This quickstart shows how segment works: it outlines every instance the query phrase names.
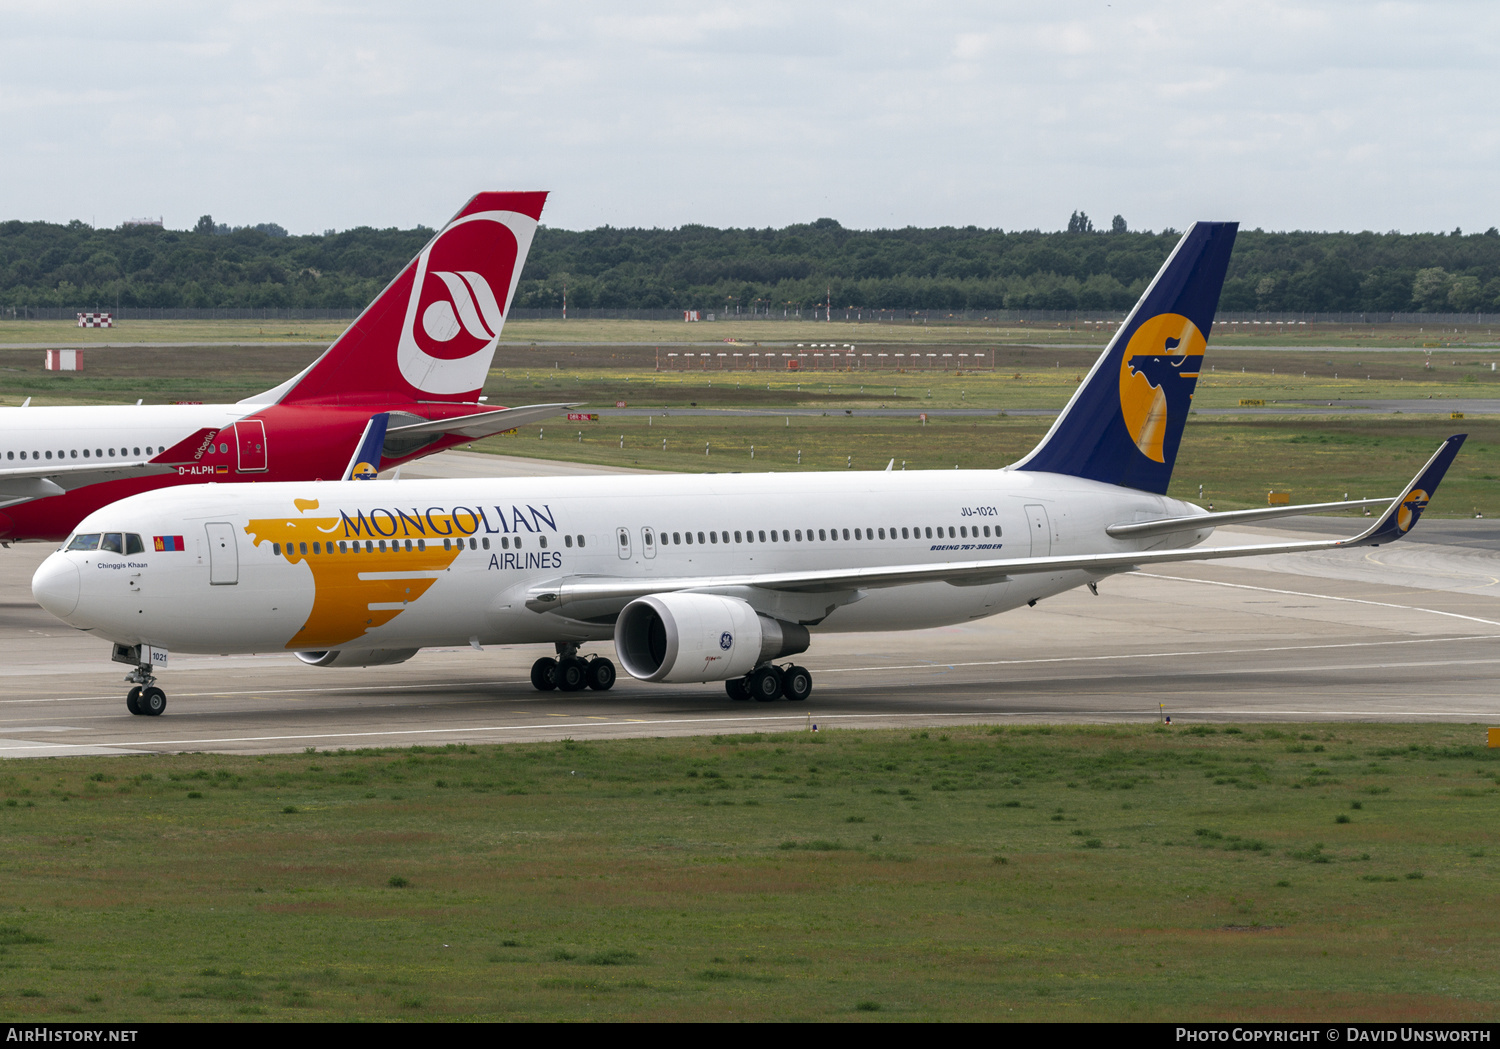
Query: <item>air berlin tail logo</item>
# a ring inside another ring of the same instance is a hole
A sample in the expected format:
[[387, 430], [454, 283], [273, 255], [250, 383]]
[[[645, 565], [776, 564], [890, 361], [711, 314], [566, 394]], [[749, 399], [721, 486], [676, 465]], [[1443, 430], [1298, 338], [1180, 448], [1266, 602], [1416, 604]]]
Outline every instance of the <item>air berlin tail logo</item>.
[[536, 220], [512, 211], [493, 211], [467, 215], [453, 222], [418, 256], [397, 352], [398, 364], [404, 378], [416, 389], [431, 394], [471, 393], [482, 388], [503, 322], [537, 224]]
[[449, 299], [438, 299], [427, 306], [422, 315], [422, 329], [432, 339], [441, 343], [449, 342], [463, 331], [475, 339], [487, 342], [499, 335], [503, 322], [503, 314], [490, 286], [480, 273], [472, 271], [458, 272], [436, 272], [429, 275], [444, 282], [449, 293]]

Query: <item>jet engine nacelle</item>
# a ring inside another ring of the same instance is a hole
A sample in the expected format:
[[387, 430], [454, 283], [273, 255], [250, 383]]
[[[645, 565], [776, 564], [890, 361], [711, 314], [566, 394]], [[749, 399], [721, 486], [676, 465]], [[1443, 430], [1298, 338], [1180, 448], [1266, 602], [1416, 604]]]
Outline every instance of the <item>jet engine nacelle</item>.
[[298, 659], [309, 665], [321, 667], [344, 667], [375, 666], [397, 664], [408, 660], [420, 650], [419, 648], [397, 649], [382, 649], [352, 650], [299, 651], [295, 653]]
[[768, 660], [805, 651], [810, 641], [807, 628], [760, 615], [743, 599], [713, 594], [671, 593], [637, 598], [624, 608], [615, 624], [615, 644], [621, 664], [634, 678], [656, 682], [701, 682], [726, 680], [743, 675]]

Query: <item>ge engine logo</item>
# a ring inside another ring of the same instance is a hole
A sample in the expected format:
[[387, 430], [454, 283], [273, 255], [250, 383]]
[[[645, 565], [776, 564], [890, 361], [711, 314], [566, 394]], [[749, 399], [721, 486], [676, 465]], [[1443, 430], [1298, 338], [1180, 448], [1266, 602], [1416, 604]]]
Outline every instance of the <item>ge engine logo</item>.
[[731, 632], [727, 632], [722, 633], [719, 642], [722, 650], [727, 651], [732, 647], [733, 639]]

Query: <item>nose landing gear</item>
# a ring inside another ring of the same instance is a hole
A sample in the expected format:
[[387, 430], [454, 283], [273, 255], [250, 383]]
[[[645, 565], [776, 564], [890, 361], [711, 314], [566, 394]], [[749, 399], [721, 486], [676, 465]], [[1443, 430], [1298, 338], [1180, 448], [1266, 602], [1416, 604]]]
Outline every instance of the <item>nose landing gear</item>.
[[125, 681], [130, 682], [141, 682], [129, 691], [126, 698], [127, 709], [133, 715], [158, 716], [164, 712], [167, 703], [165, 692], [154, 684], [155, 679], [149, 668], [144, 666], [127, 675]]

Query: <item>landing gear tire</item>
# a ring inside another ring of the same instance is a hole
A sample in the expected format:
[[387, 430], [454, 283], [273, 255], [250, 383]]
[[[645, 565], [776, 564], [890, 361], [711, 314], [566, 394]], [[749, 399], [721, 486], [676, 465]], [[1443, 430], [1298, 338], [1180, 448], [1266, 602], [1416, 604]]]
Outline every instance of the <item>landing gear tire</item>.
[[782, 677], [782, 693], [788, 701], [805, 701], [809, 697], [812, 689], [811, 673], [801, 666], [792, 665], [784, 669]]
[[769, 702], [779, 698], [782, 693], [783, 684], [781, 671], [774, 666], [767, 665], [754, 670], [746, 680], [750, 694], [755, 699], [762, 702]]
[[163, 690], [153, 685], [142, 690], [138, 705], [142, 713], [149, 716], [160, 716], [166, 708], [167, 698]]
[[587, 688], [598, 691], [608, 691], [616, 681], [616, 669], [611, 661], [601, 656], [588, 661], [586, 675]]
[[746, 678], [736, 678], [725, 681], [725, 690], [731, 700], [738, 701], [747, 701], [752, 699]]
[[542, 657], [535, 662], [531, 669], [531, 682], [538, 691], [551, 691], [558, 687], [557, 679], [558, 669], [558, 664], [556, 660], [550, 657]]
[[588, 686], [588, 666], [585, 661], [571, 656], [558, 661], [556, 676], [556, 686], [560, 691], [569, 692], [574, 692], [582, 690]]
[[142, 688], [138, 686], [131, 689], [127, 695], [126, 700], [127, 709], [131, 715], [140, 715], [144, 713], [139, 704], [142, 692]]

